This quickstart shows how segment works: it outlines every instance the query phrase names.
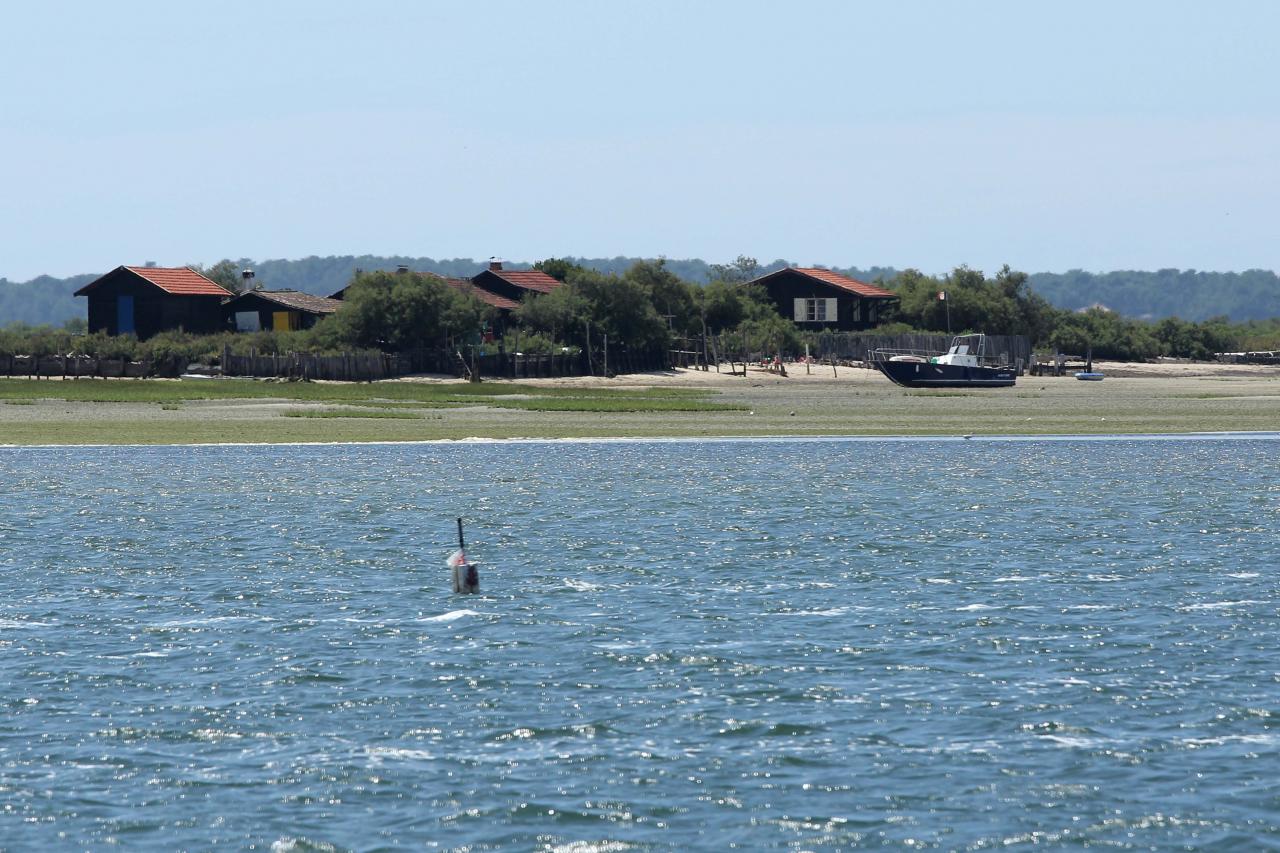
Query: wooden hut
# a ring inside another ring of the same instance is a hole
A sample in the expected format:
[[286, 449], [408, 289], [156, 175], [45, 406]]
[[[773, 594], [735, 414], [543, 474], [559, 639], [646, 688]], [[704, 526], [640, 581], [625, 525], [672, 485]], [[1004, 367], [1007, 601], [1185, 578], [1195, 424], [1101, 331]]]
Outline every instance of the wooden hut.
[[166, 330], [183, 330], [193, 333], [212, 333], [223, 329], [222, 302], [233, 293], [190, 268], [138, 267], [120, 266], [79, 289], [74, 295], [88, 298], [88, 328], [90, 332], [105, 332], [112, 335], [134, 334], [141, 340]]
[[762, 286], [780, 314], [804, 328], [855, 331], [871, 328], [878, 324], [883, 307], [899, 299], [897, 295], [879, 286], [862, 282], [826, 269], [796, 267], [783, 269], [758, 278], [749, 283]]
[[561, 286], [562, 282], [539, 270], [504, 270], [501, 261], [495, 259], [490, 261], [487, 269], [472, 277], [470, 281], [477, 288], [517, 304], [527, 294], [545, 294]]
[[243, 292], [222, 305], [227, 325], [234, 327], [237, 331], [253, 331], [262, 330], [285, 331], [309, 329], [322, 318], [335, 312], [343, 305], [340, 300], [293, 290], [254, 290]]

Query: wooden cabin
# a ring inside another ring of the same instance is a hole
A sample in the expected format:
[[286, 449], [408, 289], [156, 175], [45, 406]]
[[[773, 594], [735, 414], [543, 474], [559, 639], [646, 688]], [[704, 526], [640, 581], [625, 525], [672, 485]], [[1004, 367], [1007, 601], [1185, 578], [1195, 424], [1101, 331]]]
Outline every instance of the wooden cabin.
[[343, 304], [339, 299], [324, 297], [293, 290], [258, 290], [254, 289], [236, 296], [223, 305], [223, 314], [227, 325], [239, 331], [256, 331], [260, 330], [287, 331], [309, 329], [321, 319], [335, 312]]
[[760, 277], [749, 283], [762, 286], [780, 314], [803, 328], [855, 331], [871, 328], [877, 324], [885, 307], [898, 299], [897, 295], [879, 286], [862, 282], [827, 269], [794, 267], [780, 270]]
[[140, 340], [164, 331], [177, 330], [201, 334], [222, 331], [223, 325], [222, 302], [233, 295], [230, 291], [190, 268], [136, 267], [120, 266], [77, 290], [75, 295], [88, 297], [88, 332], [104, 332], [111, 335], [135, 334]]
[[518, 304], [526, 294], [546, 294], [561, 286], [562, 282], [539, 270], [504, 270], [501, 260], [491, 260], [487, 269], [472, 277], [470, 281], [479, 289]]

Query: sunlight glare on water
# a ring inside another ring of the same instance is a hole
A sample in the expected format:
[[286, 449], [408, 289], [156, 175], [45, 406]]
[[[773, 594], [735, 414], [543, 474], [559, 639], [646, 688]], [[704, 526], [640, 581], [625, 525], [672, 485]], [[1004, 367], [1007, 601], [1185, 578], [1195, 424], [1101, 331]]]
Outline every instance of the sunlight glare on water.
[[[620, 442], [291, 447], [10, 449], [0, 452], [8, 511], [0, 520], [0, 682], [7, 711], [0, 728], [0, 846], [15, 849], [128, 848], [373, 849], [398, 845], [563, 850], [908, 847], [973, 850], [1023, 844], [1255, 848], [1280, 844], [1280, 692], [1277, 688], [1280, 443], [1210, 440]], [[461, 514], [482, 579], [480, 596], [452, 596], [445, 565]]]

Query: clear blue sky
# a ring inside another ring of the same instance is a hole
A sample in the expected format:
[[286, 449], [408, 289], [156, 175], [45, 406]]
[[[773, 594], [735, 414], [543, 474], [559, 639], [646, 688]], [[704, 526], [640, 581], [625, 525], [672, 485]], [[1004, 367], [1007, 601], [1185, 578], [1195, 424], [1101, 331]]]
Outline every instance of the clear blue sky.
[[659, 255], [727, 261], [739, 254], [842, 266], [894, 265], [940, 272], [962, 263], [989, 271], [1004, 263], [1028, 271], [1175, 267], [1211, 270], [1280, 269], [1280, 70], [1276, 57], [1280, 3], [1113, 0], [1109, 2], [741, 2], [326, 2], [50, 2], [6, 5], [0, 30], [0, 277], [100, 272], [122, 263], [210, 263], [226, 256], [260, 259], [362, 253], [531, 260], [553, 255]]

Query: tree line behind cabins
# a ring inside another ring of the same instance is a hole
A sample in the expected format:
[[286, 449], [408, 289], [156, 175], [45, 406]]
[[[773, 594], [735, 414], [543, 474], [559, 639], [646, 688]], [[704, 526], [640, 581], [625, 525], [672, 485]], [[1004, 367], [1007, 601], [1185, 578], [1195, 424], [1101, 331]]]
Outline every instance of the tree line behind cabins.
[[[939, 278], [908, 270], [873, 286], [820, 268], [788, 268], [766, 272], [750, 257], [712, 267], [708, 285], [688, 283], [660, 261], [638, 261], [620, 273], [603, 273], [560, 258], [538, 262], [532, 271], [489, 269], [467, 280], [411, 271], [358, 272], [339, 293], [341, 309], [279, 322], [284, 311], [262, 312], [257, 332], [230, 333], [225, 328], [236, 320], [230, 292], [216, 298], [219, 309], [206, 334], [169, 330], [140, 338], [105, 328], [78, 336], [74, 330], [12, 326], [0, 331], [0, 353], [32, 356], [81, 354], [108, 361], [147, 362], [165, 373], [190, 362], [216, 364], [227, 354], [281, 357], [291, 353], [333, 356], [358, 352], [399, 353], [433, 351], [456, 372], [466, 372], [457, 358], [572, 355], [591, 372], [604, 370], [604, 348], [646, 365], [715, 358], [720, 360], [783, 357], [849, 358], [866, 331], [886, 335], [972, 331], [1026, 337], [1035, 349], [1093, 353], [1094, 357], [1139, 360], [1161, 355], [1204, 359], [1222, 351], [1280, 349], [1280, 323], [1231, 324], [1223, 320], [1190, 323], [1170, 318], [1154, 323], [1126, 318], [1099, 307], [1078, 313], [1056, 309], [1029, 288], [1026, 274], [1004, 268], [992, 277], [963, 267]], [[539, 272], [533, 287], [498, 292], [509, 277], [500, 272]], [[281, 291], [249, 291], [234, 298], [244, 301]], [[108, 318], [122, 311], [118, 303], [98, 313]], [[516, 371], [514, 360], [509, 368], [490, 368], [492, 376]]]
[[[1237, 272], [1217, 272], [1173, 269], [1096, 272], [1075, 269], [1064, 272], [1038, 272], [1029, 274], [1030, 287], [1056, 307], [1074, 311], [1101, 304], [1122, 315], [1154, 322], [1170, 316], [1196, 322], [1224, 316], [1237, 325], [1280, 317], [1280, 276], [1270, 270], [1254, 269]], [[271, 287], [327, 295], [348, 284], [355, 270], [394, 270], [399, 266], [460, 278], [471, 276], [485, 264], [469, 258], [441, 258], [401, 256], [343, 255], [271, 260], [225, 259], [200, 270], [216, 281], [236, 282], [242, 268], [256, 268], [259, 279], [270, 283]], [[84, 314], [84, 306], [72, 294], [97, 275], [77, 275], [64, 278], [42, 276], [23, 282], [0, 279], [0, 325], [17, 322], [33, 325], [59, 325]], [[699, 285], [713, 281], [722, 266], [695, 259], [667, 259], [665, 266], [681, 278]], [[893, 286], [893, 279], [904, 271], [895, 268], [874, 266], [861, 269], [832, 267], [837, 271], [856, 279]], [[569, 258], [573, 263], [608, 274], [621, 274], [639, 259], [619, 256], [610, 258]], [[790, 266], [783, 258], [757, 264], [760, 274]], [[522, 269], [527, 264], [508, 264]]]

